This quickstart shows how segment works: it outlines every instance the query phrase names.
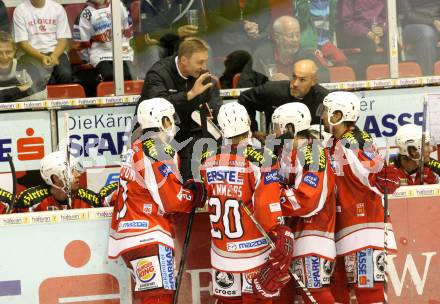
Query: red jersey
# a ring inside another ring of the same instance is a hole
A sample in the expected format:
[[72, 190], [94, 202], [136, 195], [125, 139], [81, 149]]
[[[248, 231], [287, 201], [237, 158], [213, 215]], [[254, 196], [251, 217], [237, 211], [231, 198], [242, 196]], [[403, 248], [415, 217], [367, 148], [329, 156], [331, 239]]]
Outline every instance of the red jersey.
[[334, 234], [335, 230], [336, 213], [335, 178], [328, 157], [328, 151], [319, 144], [314, 143], [300, 148], [290, 153], [285, 153], [281, 159], [281, 174], [284, 178], [286, 182], [286, 188], [281, 199], [283, 215], [293, 217], [292, 229], [295, 236], [295, 244], [294, 257], [308, 256], [309, 255], [320, 256], [330, 260], [334, 259], [336, 255], [336, 251]]
[[[390, 165], [392, 165], [398, 169], [400, 182], [400, 186], [416, 185], [420, 185], [420, 171], [418, 168], [412, 172], [407, 172], [403, 167], [401, 163], [400, 155], [397, 155], [396, 157], [390, 160]], [[430, 160], [424, 167], [423, 171], [423, 175], [424, 184], [438, 184], [440, 180], [439, 176], [440, 162], [434, 159], [430, 159]]]
[[101, 201], [99, 195], [88, 189], [80, 188], [76, 191], [72, 192], [72, 205], [70, 209], [67, 200], [63, 201], [58, 201], [50, 192], [50, 186], [46, 185], [41, 185], [39, 186], [29, 188], [20, 193], [14, 207], [14, 212], [20, 213], [21, 212], [30, 212], [45, 211], [62, 210], [73, 209], [90, 208], [101, 207]]
[[192, 191], [184, 189], [179, 179], [178, 156], [170, 145], [154, 139], [148, 139], [142, 142], [137, 140], [127, 152], [120, 171], [120, 187], [113, 213], [109, 239], [109, 257], [114, 258], [131, 249], [147, 245], [162, 244], [174, 250], [173, 229], [172, 224], [164, 215], [168, 213], [191, 211], [193, 195]]
[[202, 160], [201, 175], [207, 192], [211, 226], [211, 266], [219, 271], [230, 272], [245, 272], [256, 268], [263, 264], [267, 258], [271, 249], [266, 240], [240, 205], [240, 201], [248, 207], [265, 230], [269, 231], [282, 221], [282, 215], [280, 203], [280, 188], [278, 174], [278, 165], [276, 157], [270, 150], [256, 149], [250, 145], [221, 147], [217, 152], [213, 151], [206, 152]]
[[5, 190], [1, 189], [0, 190], [0, 214], [4, 214], [8, 213], [8, 212], [11, 207], [13, 198], [13, 194]]
[[[370, 135], [356, 127], [354, 130], [348, 131], [339, 139], [334, 139], [330, 151], [330, 158], [335, 174], [337, 190], [336, 223], [336, 239], [337, 255], [346, 255], [352, 252], [367, 248], [384, 249], [384, 210], [381, 192], [375, 187], [376, 173], [382, 169], [384, 162], [377, 150], [373, 140]], [[389, 229], [388, 249], [396, 249], [396, 245], [393, 232]]]

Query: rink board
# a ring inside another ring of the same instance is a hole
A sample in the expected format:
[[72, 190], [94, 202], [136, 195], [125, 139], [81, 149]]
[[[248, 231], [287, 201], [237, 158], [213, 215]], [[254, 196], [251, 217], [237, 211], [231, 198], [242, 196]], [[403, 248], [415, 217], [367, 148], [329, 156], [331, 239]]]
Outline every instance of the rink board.
[[[110, 260], [106, 258], [108, 232], [112, 208], [101, 208], [0, 216], [0, 260], [0, 304], [15, 304], [86, 303], [112, 304], [119, 303], [130, 303], [130, 286], [128, 286], [128, 273], [120, 260]], [[390, 303], [437, 303], [440, 299], [440, 278], [438, 274], [440, 267], [440, 235], [437, 224], [440, 213], [440, 186], [424, 186], [402, 188], [390, 202], [390, 210], [399, 251], [397, 255], [391, 255], [389, 259]], [[215, 303], [210, 295], [211, 279], [209, 269], [209, 239], [210, 229], [208, 213], [202, 212], [196, 214], [181, 292], [180, 303]], [[178, 248], [180, 250], [185, 231], [187, 216], [176, 217]], [[180, 259], [177, 252], [176, 261]]]

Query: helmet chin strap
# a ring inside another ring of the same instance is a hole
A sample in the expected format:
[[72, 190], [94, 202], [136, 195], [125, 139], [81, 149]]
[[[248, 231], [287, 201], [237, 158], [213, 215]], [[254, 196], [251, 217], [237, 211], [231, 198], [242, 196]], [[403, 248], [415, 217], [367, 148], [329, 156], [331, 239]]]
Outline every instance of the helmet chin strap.
[[342, 118], [336, 123], [332, 123], [330, 119], [330, 114], [328, 114], [327, 117], [328, 122], [330, 126], [336, 126], [341, 124], [344, 120]]

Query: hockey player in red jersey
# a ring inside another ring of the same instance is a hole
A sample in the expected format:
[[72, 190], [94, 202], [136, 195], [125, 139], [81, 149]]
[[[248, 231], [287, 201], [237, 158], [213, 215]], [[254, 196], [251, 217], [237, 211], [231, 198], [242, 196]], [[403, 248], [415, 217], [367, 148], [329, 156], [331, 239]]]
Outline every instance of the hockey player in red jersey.
[[[291, 218], [291, 225], [295, 238], [293, 268], [295, 272], [312, 294], [317, 303], [324, 304], [334, 303], [334, 299], [329, 287], [331, 276], [336, 255], [336, 250], [334, 237], [336, 213], [335, 198], [335, 180], [328, 157], [328, 153], [322, 145], [320, 140], [314, 139], [310, 131], [311, 116], [308, 107], [302, 103], [287, 103], [277, 108], [272, 116], [273, 131], [277, 138], [284, 138], [282, 154], [280, 154], [281, 168], [280, 172], [283, 179], [282, 198], [281, 197], [283, 215]], [[306, 295], [301, 294], [305, 303], [312, 303]]]
[[140, 102], [137, 112], [138, 121], [143, 130], [143, 136], [134, 142], [131, 148], [127, 152], [120, 171], [120, 187], [117, 201], [114, 208], [109, 238], [109, 258], [116, 258], [121, 256], [132, 274], [133, 303], [140, 304], [158, 303], [163, 304], [172, 303], [175, 289], [174, 262], [174, 230], [168, 215], [178, 212], [190, 212], [192, 208], [202, 206], [204, 202], [203, 195], [203, 186], [199, 183], [190, 180], [183, 186], [180, 180], [178, 155], [168, 142], [175, 134], [174, 116], [175, 112], [173, 105], [163, 98], [154, 98]]
[[13, 198], [13, 194], [6, 190], [0, 188], [0, 214], [5, 214], [9, 212], [12, 207]]
[[[282, 225], [282, 216], [280, 202], [280, 190], [277, 159], [271, 150], [254, 148], [251, 143], [250, 134], [250, 120], [245, 108], [236, 102], [221, 106], [218, 116], [218, 122], [223, 133], [223, 145], [216, 150], [205, 152], [202, 161], [201, 174], [207, 194], [211, 225], [211, 256], [213, 292], [219, 303], [272, 303], [272, 298], [278, 296], [280, 288], [289, 280], [288, 268], [293, 256], [293, 235], [289, 228]], [[266, 231], [276, 236], [276, 249], [271, 250], [268, 242], [240, 205], [245, 204]]]
[[[101, 200], [99, 195], [91, 190], [80, 187], [79, 183], [79, 179], [84, 170], [79, 162], [72, 156], [70, 156], [70, 166], [71, 174], [67, 174], [67, 154], [62, 151], [56, 151], [45, 156], [41, 161], [40, 175], [47, 184], [29, 188], [20, 193], [16, 201], [14, 208], [14, 212], [29, 212], [73, 209], [101, 207]], [[71, 203], [69, 203], [69, 193], [71, 197]]]
[[[393, 166], [387, 166], [379, 154], [370, 135], [358, 128], [355, 124], [359, 116], [360, 106], [360, 101], [355, 94], [348, 92], [332, 92], [323, 101], [324, 108], [321, 116], [326, 131], [332, 134], [330, 145], [330, 157], [335, 174], [337, 190], [336, 213], [336, 246], [338, 258], [332, 288], [333, 294], [337, 303], [349, 303], [349, 287], [354, 289], [358, 304], [373, 303], [382, 303], [384, 299], [384, 289], [383, 285], [384, 277], [384, 211], [382, 199], [382, 195], [385, 189], [392, 193], [399, 187], [399, 181], [396, 170]], [[388, 233], [388, 250], [397, 250], [392, 229]]]
[[[391, 164], [398, 169], [400, 182], [400, 186], [413, 185], [421, 185], [420, 172], [420, 163], [422, 140], [422, 127], [412, 124], [408, 124], [399, 128], [396, 135], [395, 141], [399, 151], [398, 155], [391, 160]], [[433, 148], [430, 144], [430, 138], [429, 134], [426, 134], [425, 141], [424, 153], [423, 184], [435, 184], [439, 183], [440, 166], [440, 162], [430, 157], [430, 153], [433, 152]]]

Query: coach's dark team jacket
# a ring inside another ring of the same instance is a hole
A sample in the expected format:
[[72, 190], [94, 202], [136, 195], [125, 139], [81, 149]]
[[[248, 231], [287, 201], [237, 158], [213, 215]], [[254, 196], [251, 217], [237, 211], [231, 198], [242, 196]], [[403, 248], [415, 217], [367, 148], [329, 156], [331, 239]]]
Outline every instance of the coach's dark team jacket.
[[176, 141], [180, 142], [190, 137], [190, 131], [196, 126], [191, 118], [191, 114], [194, 110], [198, 110], [202, 103], [207, 102], [213, 111], [214, 118], [216, 118], [219, 109], [222, 104], [218, 90], [214, 85], [202, 94], [189, 101], [187, 99], [187, 92], [191, 90], [196, 80], [196, 79], [190, 76], [186, 79], [181, 76], [177, 69], [175, 56], [171, 56], [163, 59], [155, 63], [147, 73], [145, 79], [140, 101], [157, 97], [165, 98], [173, 104], [180, 121], [179, 126], [180, 129], [176, 135]]
[[319, 124], [320, 117], [316, 113], [320, 104], [322, 104], [323, 99], [329, 94], [329, 91], [325, 88], [317, 84], [313, 86], [303, 99], [294, 98], [290, 93], [290, 83], [287, 79], [286, 81], [270, 81], [262, 85], [243, 92], [240, 94], [239, 101], [247, 110], [251, 118], [251, 131], [258, 131], [258, 126], [255, 117], [256, 111], [264, 111], [266, 119], [266, 128], [267, 130], [271, 120], [272, 114], [276, 108], [284, 104], [294, 102], [301, 102], [308, 106], [312, 117], [312, 124]]

